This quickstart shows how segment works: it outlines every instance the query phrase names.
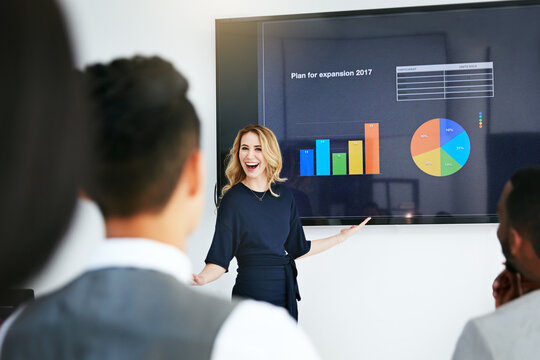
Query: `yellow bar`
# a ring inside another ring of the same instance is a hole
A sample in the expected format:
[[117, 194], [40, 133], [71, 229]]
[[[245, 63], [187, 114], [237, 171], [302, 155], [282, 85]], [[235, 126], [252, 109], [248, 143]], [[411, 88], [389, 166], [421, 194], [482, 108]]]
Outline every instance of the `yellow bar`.
[[359, 140], [352, 140], [348, 142], [349, 150], [349, 175], [356, 174], [363, 174], [363, 141]]

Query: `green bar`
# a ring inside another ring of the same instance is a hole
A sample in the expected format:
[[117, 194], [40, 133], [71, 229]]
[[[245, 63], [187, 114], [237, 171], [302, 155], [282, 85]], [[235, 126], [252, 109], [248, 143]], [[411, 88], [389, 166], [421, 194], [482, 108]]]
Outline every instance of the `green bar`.
[[346, 169], [346, 153], [332, 153], [332, 165], [333, 175], [345, 175], [347, 174]]

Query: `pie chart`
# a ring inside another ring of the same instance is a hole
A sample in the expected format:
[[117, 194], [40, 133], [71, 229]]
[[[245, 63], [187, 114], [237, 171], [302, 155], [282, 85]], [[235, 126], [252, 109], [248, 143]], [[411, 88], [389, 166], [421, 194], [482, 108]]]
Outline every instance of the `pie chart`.
[[452, 120], [441, 118], [437, 118], [427, 121], [418, 127], [412, 138], [410, 148], [412, 158], [418, 168], [427, 174], [440, 177], [451, 175], [459, 171], [466, 163], [469, 157], [471, 148], [469, 136], [462, 126]]

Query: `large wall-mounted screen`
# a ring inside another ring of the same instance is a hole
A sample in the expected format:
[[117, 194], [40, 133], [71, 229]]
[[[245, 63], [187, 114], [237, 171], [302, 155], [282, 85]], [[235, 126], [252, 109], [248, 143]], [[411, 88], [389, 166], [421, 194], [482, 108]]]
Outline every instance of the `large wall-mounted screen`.
[[218, 190], [226, 183], [223, 161], [239, 129], [250, 123], [261, 123], [274, 131], [280, 144], [284, 165], [282, 175], [295, 196], [298, 210], [305, 224], [349, 224], [371, 215], [374, 223], [496, 222], [496, 204], [503, 184], [517, 168], [540, 163], [540, 1], [513, 1], [364, 11], [216, 20], [217, 90]]

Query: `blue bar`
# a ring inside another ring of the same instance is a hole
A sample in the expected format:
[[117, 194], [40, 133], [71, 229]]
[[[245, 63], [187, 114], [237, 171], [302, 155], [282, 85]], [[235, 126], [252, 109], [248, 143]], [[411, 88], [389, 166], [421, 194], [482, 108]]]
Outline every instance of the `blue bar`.
[[316, 141], [316, 175], [330, 175], [330, 139], [321, 139]]
[[302, 149], [304, 150], [300, 150], [300, 176], [313, 176], [314, 174], [314, 150], [312, 149]]

